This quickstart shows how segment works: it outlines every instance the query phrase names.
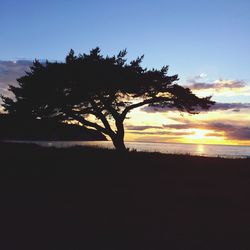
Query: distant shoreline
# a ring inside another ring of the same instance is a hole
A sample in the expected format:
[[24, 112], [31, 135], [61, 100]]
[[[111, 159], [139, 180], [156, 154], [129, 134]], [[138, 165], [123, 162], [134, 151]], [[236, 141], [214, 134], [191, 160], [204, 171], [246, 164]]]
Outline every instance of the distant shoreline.
[[[250, 158], [250, 147], [228, 146], [221, 145], [201, 144], [191, 144], [173, 143], [169, 143], [131, 142], [125, 141], [125, 145], [126, 145], [128, 149], [133, 150], [140, 152], [158, 152], [164, 154], [175, 154], [199, 156], [215, 157], [228, 158]], [[17, 143], [34, 144], [46, 147], [67, 148], [76, 146], [105, 148], [114, 149], [112, 142], [113, 141], [93, 140], [46, 140], [5, 140], [6, 142], [13, 143]]]
[[[133, 156], [137, 155], [141, 157], [157, 157], [162, 160], [171, 158], [172, 159], [176, 158], [179, 159], [192, 159], [205, 161], [214, 159], [220, 161], [224, 161], [228, 162], [230, 161], [246, 162], [250, 164], [250, 158], [226, 158], [218, 156], [211, 156], [195, 155], [179, 153], [165, 153], [154, 151], [138, 151], [130, 148], [127, 152], [117, 152], [114, 148], [110, 148], [94, 147], [90, 145], [71, 145], [67, 147], [55, 147], [52, 145], [48, 147], [33, 143], [37, 141], [17, 141], [11, 140], [1, 141], [0, 139], [0, 147], [2, 150], [2, 154], [6, 149], [6, 152], [11, 153], [11, 149], [13, 154], [18, 153], [20, 149], [26, 151], [26, 152], [36, 150], [36, 152], [47, 153], [54, 153], [58, 154], [63, 153], [68, 153], [72, 152], [79, 153], [79, 157], [82, 152], [89, 152], [92, 154], [106, 154], [115, 156], [122, 154], [127, 154]], [[55, 142], [73, 142], [75, 141], [53, 141]], [[47, 143], [54, 142], [52, 141], [39, 141]], [[108, 142], [106, 141], [95, 141], [98, 142]], [[84, 142], [89, 142], [87, 141], [81, 141]], [[89, 141], [90, 143], [93, 141]]]
[[[175, 144], [194, 145], [202, 145], [217, 146], [240, 147], [250, 147], [250, 145], [229, 144], [217, 144], [205, 143], [201, 143], [175, 142], [169, 142], [155, 141], [149, 142], [151, 141], [140, 141], [126, 140], [125, 143], [145, 143], [150, 144], [154, 143], [167, 144]], [[75, 141], [79, 142], [81, 141], [85, 142], [90, 141], [104, 141], [111, 142], [111, 140], [109, 139], [105, 139], [99, 140], [95, 139], [91, 140], [91, 139], [86, 140], [80, 139], [28, 139], [22, 138], [24, 139], [0, 139], [0, 142], [22, 142], [29, 141], [33, 142], [38, 141], [51, 141], [49, 142], [56, 141]]]
[[169, 142], [155, 141], [149, 142], [151, 141], [146, 141], [140, 140], [142, 141], [135, 141], [129, 140], [124, 142], [133, 142], [150, 143], [154, 143], [171, 144], [179, 144], [196, 145], [204, 145], [221, 146], [229, 146], [250, 147], [250, 145], [246, 145], [232, 144], [220, 144], [204, 143], [200, 143], [178, 142]]

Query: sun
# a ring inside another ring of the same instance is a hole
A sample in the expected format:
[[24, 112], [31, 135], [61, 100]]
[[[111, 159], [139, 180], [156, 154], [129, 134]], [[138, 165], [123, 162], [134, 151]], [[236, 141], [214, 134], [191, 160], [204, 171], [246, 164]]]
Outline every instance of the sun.
[[216, 135], [214, 135], [210, 134], [215, 132], [214, 131], [202, 129], [193, 129], [189, 132], [192, 133], [188, 135], [183, 138], [182, 142], [187, 143], [204, 144], [221, 144], [225, 143], [224, 138], [220, 136]]
[[206, 130], [200, 130], [196, 129], [198, 130], [193, 130], [194, 133], [190, 135], [186, 136], [190, 139], [193, 139], [198, 140], [205, 139], [208, 137], [205, 135], [209, 132]]

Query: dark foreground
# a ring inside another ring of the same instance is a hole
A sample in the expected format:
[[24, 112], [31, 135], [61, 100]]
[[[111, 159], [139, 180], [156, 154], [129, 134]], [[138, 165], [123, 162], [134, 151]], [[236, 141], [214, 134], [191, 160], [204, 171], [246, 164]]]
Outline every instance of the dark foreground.
[[229, 160], [225, 159], [143, 153], [132, 152], [124, 154], [120, 154], [107, 150], [83, 148], [62, 149], [42, 148], [37, 146], [8, 144], [1, 143], [0, 148], [1, 156], [0, 179], [0, 249], [66, 249], [70, 250], [83, 249], [183, 249], [233, 249], [237, 250], [250, 249], [250, 160]]

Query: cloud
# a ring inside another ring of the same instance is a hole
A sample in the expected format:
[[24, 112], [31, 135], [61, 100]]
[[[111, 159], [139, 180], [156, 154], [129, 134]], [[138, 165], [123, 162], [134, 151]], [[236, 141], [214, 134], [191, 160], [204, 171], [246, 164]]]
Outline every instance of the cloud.
[[[29, 71], [30, 66], [32, 65], [32, 61], [30, 60], [26, 60], [8, 61], [4, 61], [0, 60], [0, 95], [8, 96], [9, 97], [13, 97], [11, 92], [8, 91], [8, 85], [17, 85], [17, 83], [16, 79], [20, 77], [25, 74], [26, 71]], [[2, 110], [1, 104], [2, 102], [0, 97], [0, 99], [0, 113]]]
[[141, 111], [148, 113], [164, 112], [171, 111], [176, 111], [177, 109], [173, 107], [174, 108], [167, 107], [162, 108], [164, 107], [158, 107], [146, 106], [142, 108], [141, 107]]
[[[136, 126], [128, 125], [130, 126], [126, 126], [127, 131], [131, 134], [146, 135], [160, 135], [177, 136], [182, 136], [191, 135], [195, 133], [192, 131], [190, 132], [189, 130], [188, 132], [184, 131], [166, 131], [163, 126]], [[157, 131], [145, 131], [149, 129], [157, 129]]]
[[163, 127], [161, 126], [139, 126], [129, 125], [125, 127], [127, 128], [125, 129], [130, 130], [136, 130], [143, 131], [149, 129], [160, 129]]
[[193, 90], [202, 90], [213, 89], [216, 91], [220, 91], [226, 89], [231, 89], [229, 90], [244, 88], [248, 85], [247, 84], [245, 81], [241, 80], [217, 80], [213, 82], [208, 83], [206, 82], [196, 82], [195, 80], [192, 82], [185, 86]]
[[28, 60], [7, 61], [2, 61], [0, 60], [0, 90], [2, 93], [2, 89], [5, 90], [6, 90], [8, 85], [11, 84], [15, 85], [17, 83], [16, 80], [18, 78], [25, 74], [25, 71], [28, 71], [32, 63], [32, 61]]
[[[250, 103], [215, 103], [215, 104], [211, 106], [209, 110], [198, 110], [201, 112], [220, 111], [230, 110], [236, 112], [238, 112], [242, 110], [243, 109], [250, 109]], [[141, 109], [141, 110], [148, 113], [164, 112], [171, 111], [178, 111], [178, 109], [174, 107], [153, 107], [147, 106]]]
[[216, 104], [210, 107], [210, 111], [221, 110], [231, 110], [237, 112], [238, 112], [242, 109], [250, 109], [250, 103], [214, 103]]
[[222, 132], [224, 132], [226, 136], [228, 139], [241, 140], [250, 140], [250, 127], [245, 126], [233, 125], [225, 123], [218, 123], [214, 122], [216, 123], [211, 123], [207, 125], [207, 128]]
[[[186, 121], [186, 123], [170, 124], [163, 124], [162, 127], [158, 126], [127, 126], [131, 129], [127, 132], [131, 134], [154, 136], [167, 136], [171, 137], [174, 136], [179, 138], [183, 136], [186, 136], [195, 134], [195, 131], [191, 131], [197, 129], [210, 130], [211, 132], [206, 133], [205, 136], [210, 137], [219, 137], [223, 136], [225, 138], [229, 140], [239, 140], [243, 141], [250, 140], [250, 127], [241, 125], [232, 124], [225, 122], [214, 122], [216, 121], [207, 122], [193, 123]], [[157, 128], [157, 131], [144, 131], [151, 128]]]
[[190, 123], [180, 124], [171, 124], [163, 125], [163, 128], [176, 129], [203, 129], [215, 131], [215, 132], [208, 133], [205, 135], [210, 136], [218, 136], [222, 134], [223, 133], [226, 138], [232, 140], [250, 140], [250, 127], [239, 125], [233, 125], [228, 123], [218, 122], [203, 122], [205, 123], [200, 123], [194, 124]]
[[2, 88], [1, 86], [0, 89], [0, 93], [6, 94], [4, 93], [8, 92], [8, 87]]
[[195, 82], [193, 81], [203, 80], [207, 78], [207, 74], [205, 73], [200, 73], [199, 75], [195, 75], [195, 76], [189, 79], [189, 82]]
[[232, 139], [241, 140], [250, 140], [250, 127], [242, 127], [239, 129], [240, 128], [235, 129], [229, 133], [228, 132], [228, 136]]
[[199, 128], [199, 127], [198, 123], [197, 125], [193, 125], [189, 123], [184, 123], [186, 124], [170, 124], [164, 125], [163, 123], [163, 128], [178, 129], [186, 129], [195, 128]]
[[192, 135], [196, 133], [192, 131], [189, 132], [181, 131], [163, 131], [147, 132], [137, 131], [133, 131], [128, 133], [132, 134], [149, 135], [160, 135], [177, 136], [181, 136]]
[[206, 133], [205, 136], [212, 137], [219, 137], [223, 135], [219, 132], [212, 132], [210, 133]]

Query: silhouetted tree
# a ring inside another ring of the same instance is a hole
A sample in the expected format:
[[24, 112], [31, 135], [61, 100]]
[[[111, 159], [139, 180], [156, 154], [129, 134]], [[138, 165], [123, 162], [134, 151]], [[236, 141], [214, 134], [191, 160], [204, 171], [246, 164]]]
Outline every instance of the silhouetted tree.
[[26, 75], [18, 79], [19, 87], [9, 86], [9, 90], [14, 94], [15, 98], [2, 97], [4, 103], [3, 106], [8, 113], [16, 116], [20, 116], [24, 119], [34, 118], [41, 119], [48, 117], [60, 120], [76, 120], [85, 126], [93, 128], [110, 137], [116, 149], [121, 150], [125, 150], [124, 139], [124, 121], [128, 113], [134, 109], [146, 105], [166, 107], [174, 107], [182, 111], [192, 113], [196, 113], [201, 109], [208, 109], [213, 103], [210, 99], [210, 97], [200, 98], [193, 94], [190, 89], [180, 86], [175, 83], [178, 79], [178, 75], [167, 76], [168, 66], [164, 66], [160, 70], [143, 68], [141, 64], [143, 56], [140, 57], [128, 63], [125, 58], [126, 54], [126, 50], [120, 51], [117, 56], [101, 56], [99, 48], [95, 48], [88, 54], [79, 54], [77, 57], [72, 49], [69, 53], [64, 63], [52, 62], [47, 62], [43, 64], [36, 60], [31, 68], [30, 72], [26, 72]]

